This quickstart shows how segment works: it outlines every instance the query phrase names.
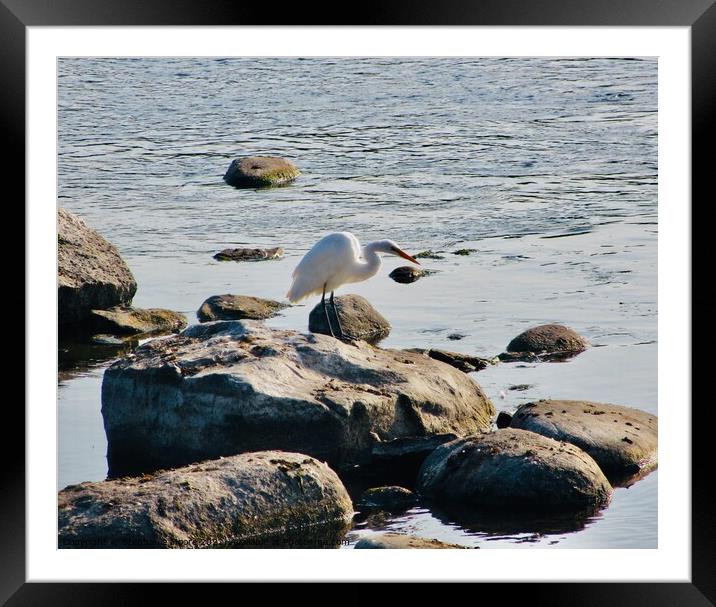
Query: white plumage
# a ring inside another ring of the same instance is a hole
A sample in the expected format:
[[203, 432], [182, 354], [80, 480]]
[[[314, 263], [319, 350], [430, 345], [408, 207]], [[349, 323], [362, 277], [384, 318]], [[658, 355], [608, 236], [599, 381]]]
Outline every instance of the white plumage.
[[381, 266], [380, 253], [397, 255], [416, 263], [420, 263], [403, 251], [391, 240], [374, 241], [362, 248], [358, 239], [351, 232], [338, 232], [327, 235], [317, 242], [300, 261], [294, 271], [292, 284], [286, 296], [292, 302], [298, 302], [310, 296], [331, 293], [343, 284], [359, 282], [369, 279], [377, 273]]

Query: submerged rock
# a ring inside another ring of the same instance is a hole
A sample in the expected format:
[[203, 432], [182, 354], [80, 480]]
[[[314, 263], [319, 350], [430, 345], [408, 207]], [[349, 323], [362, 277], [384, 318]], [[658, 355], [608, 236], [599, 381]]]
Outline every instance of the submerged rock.
[[130, 270], [118, 252], [117, 248], [96, 232], [88, 227], [82, 219], [63, 208], [58, 208], [58, 322], [61, 327], [83, 323], [89, 320], [92, 309], [106, 309], [118, 305], [129, 305], [137, 289], [137, 284]]
[[466, 373], [478, 371], [496, 363], [497, 358], [488, 359], [450, 351], [430, 348], [427, 349], [413, 348], [406, 351], [420, 352], [434, 359], [450, 365]]
[[428, 539], [415, 536], [405, 535], [393, 533], [384, 533], [377, 536], [367, 538], [363, 538], [356, 543], [355, 549], [467, 549], [467, 547], [455, 544], [449, 544], [436, 539]]
[[383, 510], [391, 512], [400, 512], [411, 507], [416, 503], [417, 499], [414, 493], [408, 489], [398, 486], [386, 486], [368, 489], [362, 493], [357, 503], [357, 507], [363, 511], [378, 510]]
[[507, 346], [507, 352], [500, 355], [500, 360], [531, 360], [544, 358], [557, 360], [570, 357], [583, 351], [589, 346], [589, 342], [570, 328], [557, 324], [546, 324], [529, 329], [514, 338]]
[[347, 529], [353, 513], [352, 503], [345, 488], [337, 476], [327, 465], [303, 454], [269, 451], [234, 456], [150, 475], [99, 482], [88, 482], [67, 487], [58, 493], [59, 548], [195, 548], [268, 546], [305, 547], [336, 547]]
[[467, 248], [462, 248], [464, 249], [459, 249], [453, 252], [454, 255], [467, 256], [471, 255], [473, 253], [478, 251], [477, 249]]
[[108, 442], [108, 463], [111, 477], [248, 451], [274, 449], [301, 452], [342, 466], [369, 460], [375, 443], [402, 437], [454, 433], [461, 436], [489, 428], [495, 408], [476, 382], [458, 371], [418, 354], [375, 348], [363, 342], [347, 344], [329, 337], [272, 329], [257, 321], [217, 321], [188, 327], [182, 334], [142, 344], [133, 354], [112, 364], [105, 372], [102, 387], [102, 411]]
[[599, 507], [609, 502], [613, 489], [594, 460], [582, 450], [568, 443], [561, 443], [532, 432], [507, 428], [488, 433], [458, 439], [437, 448], [424, 462], [418, 478], [419, 492], [440, 502], [455, 503], [493, 509], [548, 510], [574, 510]]
[[513, 416], [511, 427], [532, 431], [554, 439], [571, 443], [586, 451], [599, 465], [607, 476], [617, 478], [635, 474], [652, 469], [657, 466], [658, 434], [658, 419], [656, 415], [628, 407], [585, 401], [542, 400], [520, 406]]
[[287, 307], [287, 305], [273, 300], [241, 295], [224, 294], [213, 296], [204, 301], [197, 312], [197, 316], [200, 322], [205, 322], [219, 320], [234, 320], [247, 319], [262, 320], [277, 315], [279, 311]]
[[290, 162], [284, 159], [276, 157], [266, 157], [252, 156], [233, 160], [223, 178], [226, 183], [238, 188], [252, 188], [282, 185], [295, 180], [300, 174], [298, 168]]
[[389, 275], [390, 278], [399, 283], [406, 284], [412, 283], [423, 277], [432, 273], [424, 269], [411, 266], [402, 266], [393, 270]]
[[427, 250], [417, 253], [413, 258], [419, 259], [424, 258], [437, 260], [444, 259], [445, 256], [438, 254], [442, 252], [435, 252], [431, 250]]
[[115, 307], [107, 310], [92, 310], [91, 314], [93, 329], [105, 334], [120, 335], [132, 335], [177, 332], [186, 327], [188, 321], [184, 315], [170, 310], [155, 308], [145, 309], [126, 307]]
[[214, 259], [221, 261], [259, 261], [281, 259], [284, 253], [284, 249], [280, 247], [266, 249], [260, 248], [227, 248], [215, 254]]
[[[390, 323], [363, 297], [354, 294], [335, 297], [335, 304], [340, 316], [340, 322], [344, 335], [350, 339], [361, 340], [374, 344], [388, 336], [391, 329]], [[319, 302], [309, 313], [309, 331], [326, 335], [331, 335], [322, 304]], [[336, 336], [339, 337], [338, 323], [331, 305], [327, 298], [326, 305], [331, 325]]]

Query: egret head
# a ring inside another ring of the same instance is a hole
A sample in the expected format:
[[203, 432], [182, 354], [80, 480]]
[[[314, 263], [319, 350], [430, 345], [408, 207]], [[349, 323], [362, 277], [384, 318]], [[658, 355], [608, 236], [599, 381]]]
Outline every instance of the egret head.
[[416, 259], [405, 252], [393, 241], [388, 239], [373, 242], [371, 244], [372, 248], [377, 252], [398, 256], [418, 265], [421, 265]]

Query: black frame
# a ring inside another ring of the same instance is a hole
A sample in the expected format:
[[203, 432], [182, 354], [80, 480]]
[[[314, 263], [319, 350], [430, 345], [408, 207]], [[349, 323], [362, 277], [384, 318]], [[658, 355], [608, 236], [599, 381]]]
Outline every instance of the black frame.
[[[350, 6], [351, 13], [342, 14], [333, 7], [314, 9], [305, 3], [289, 3], [279, 8], [266, 3], [245, 3], [229, 0], [0, 0], [0, 99], [2, 132], [8, 153], [5, 174], [21, 184], [24, 199], [25, 149], [25, 44], [26, 26], [177, 25], [390, 25], [659, 26], [690, 26], [692, 67], [692, 189], [712, 198], [712, 154], [697, 151], [713, 149], [706, 129], [716, 104], [716, 0], [459, 0], [429, 0], [369, 1]], [[587, 583], [503, 584], [497, 589], [500, 602], [525, 599], [534, 604], [564, 605], [697, 606], [716, 605], [716, 502], [710, 493], [713, 471], [708, 468], [711, 458], [709, 429], [713, 405], [707, 401], [692, 409], [692, 583]], [[25, 458], [17, 458], [18, 449], [3, 439], [2, 513], [0, 524], [0, 599], [6, 605], [124, 604], [166, 601], [174, 593], [185, 600], [205, 601], [218, 587], [178, 584], [82, 583], [29, 584], [25, 583]], [[332, 602], [375, 598], [368, 584], [348, 591], [341, 586], [326, 594]], [[24, 428], [24, 412], [11, 400], [6, 400], [4, 428]], [[265, 600], [275, 598], [265, 585], [259, 590]], [[272, 587], [295, 594], [296, 586], [281, 585]], [[309, 589], [311, 600], [318, 598], [315, 589]]]

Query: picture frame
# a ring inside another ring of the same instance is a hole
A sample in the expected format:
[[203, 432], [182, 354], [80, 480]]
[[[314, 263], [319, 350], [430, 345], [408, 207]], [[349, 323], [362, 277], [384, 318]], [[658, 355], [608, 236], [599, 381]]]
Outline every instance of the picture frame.
[[[537, 3], [518, 1], [463, 3], [453, 0], [437, 4], [399, 2], [361, 7], [349, 17], [294, 6], [275, 14], [268, 7], [246, 6], [220, 1], [198, 3], [157, 1], [149, 3], [123, 1], [121, 7], [108, 3], [98, 5], [88, 0], [45, 3], [35, 0], [0, 0], [0, 29], [5, 60], [0, 67], [3, 96], [4, 130], [9, 149], [15, 150], [7, 170], [10, 175], [25, 175], [25, 48], [26, 28], [33, 26], [246, 25], [393, 25], [422, 26], [445, 25], [589, 26], [608, 25], [683, 26], [691, 27], [692, 77], [692, 192], [706, 192], [708, 154], [697, 152], [706, 148], [707, 127], [716, 99], [716, 10], [713, 0], [685, 0], [654, 4], [645, 0], [623, 2], [554, 0]], [[692, 583], [657, 583], [511, 584], [498, 587], [501, 600], [522, 598], [554, 605], [624, 604], [639, 605], [707, 605], [716, 603], [715, 520], [709, 484], [708, 431], [712, 415], [709, 406], [692, 407]], [[25, 464], [7, 442], [3, 513], [0, 540], [3, 546], [3, 564], [0, 576], [0, 599], [9, 605], [40, 604], [120, 604], [166, 600], [168, 591], [188, 599], [206, 597], [207, 589], [196, 585], [98, 584], [47, 584], [25, 583]], [[8, 427], [24, 427], [25, 419], [19, 408], [8, 407]], [[366, 586], [352, 595], [357, 598], [373, 590]], [[283, 586], [281, 592], [297, 590]]]

